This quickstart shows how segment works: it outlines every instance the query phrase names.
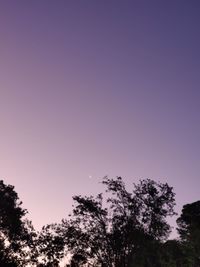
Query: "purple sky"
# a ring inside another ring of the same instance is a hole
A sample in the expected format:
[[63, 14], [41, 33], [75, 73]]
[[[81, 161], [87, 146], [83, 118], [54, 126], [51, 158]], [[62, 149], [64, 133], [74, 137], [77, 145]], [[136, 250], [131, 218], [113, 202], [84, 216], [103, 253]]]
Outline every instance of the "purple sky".
[[200, 141], [200, 87], [200, 0], [141, 1], [77, 0], [58, 0], [28, 1], [0, 0], [0, 121], [1, 125], [0, 152], [0, 177], [6, 182], [14, 185], [36, 228], [50, 222], [59, 222], [61, 218], [66, 217], [71, 208], [73, 194], [94, 194], [102, 190], [98, 182], [105, 174], [111, 177], [122, 176], [128, 185], [142, 178], [150, 178], [168, 183], [174, 187], [179, 211], [183, 204], [200, 199]]

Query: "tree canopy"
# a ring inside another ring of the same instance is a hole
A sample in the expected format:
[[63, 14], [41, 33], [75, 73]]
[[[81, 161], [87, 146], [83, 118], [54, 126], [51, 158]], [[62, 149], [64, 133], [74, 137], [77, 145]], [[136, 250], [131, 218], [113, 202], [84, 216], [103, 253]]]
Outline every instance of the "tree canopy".
[[193, 260], [194, 262], [194, 266], [200, 266], [200, 201], [197, 201], [192, 203], [184, 205], [180, 216], [177, 220], [178, 229], [177, 227], [177, 229], [179, 233], [181, 241], [186, 245], [189, 250], [190, 248], [190, 256], [192, 255]]
[[182, 211], [177, 221], [179, 239], [168, 240], [171, 229], [168, 221], [168, 217], [175, 215], [175, 194], [172, 187], [165, 183], [156, 182], [150, 179], [140, 180], [137, 184], [133, 184], [132, 188], [128, 191], [121, 177], [113, 179], [104, 176], [102, 182], [105, 190], [96, 195], [85, 196], [77, 195], [73, 197], [74, 203], [72, 211], [67, 218], [62, 220], [61, 223], [45, 225], [40, 232], [35, 231], [31, 222], [26, 219], [27, 211], [22, 208], [22, 204], [13, 186], [7, 185], [0, 181], [0, 267], [59, 267], [61, 260], [66, 257], [71, 259], [67, 266], [74, 267], [142, 267], [200, 267], [200, 201], [184, 205]]
[[175, 214], [174, 210], [175, 202], [175, 195], [172, 188], [167, 184], [158, 183], [150, 179], [142, 180], [137, 184], [133, 184], [133, 188], [131, 192], [127, 191], [124, 183], [121, 177], [114, 179], [110, 179], [105, 177], [102, 182], [106, 188], [106, 194], [105, 199], [103, 194], [99, 194], [95, 197], [91, 196], [74, 196], [75, 205], [70, 220], [64, 220], [60, 228], [61, 235], [64, 236], [66, 245], [69, 251], [74, 255], [81, 255], [84, 260], [92, 263], [96, 266], [119, 267], [125, 267], [134, 266], [133, 263], [137, 261], [138, 257], [142, 255], [146, 246], [152, 246], [158, 242], [166, 240], [170, 232], [170, 227], [167, 221], [167, 217]]
[[32, 229], [33, 229], [31, 223], [27, 220], [23, 218], [27, 212], [27, 211], [21, 207], [22, 203], [19, 199], [18, 195], [15, 191], [13, 186], [9, 185], [5, 185], [1, 179], [0, 184], [0, 266], [8, 267], [21, 266], [25, 265], [29, 256], [29, 251], [28, 247], [31, 248], [31, 242], [33, 234]]

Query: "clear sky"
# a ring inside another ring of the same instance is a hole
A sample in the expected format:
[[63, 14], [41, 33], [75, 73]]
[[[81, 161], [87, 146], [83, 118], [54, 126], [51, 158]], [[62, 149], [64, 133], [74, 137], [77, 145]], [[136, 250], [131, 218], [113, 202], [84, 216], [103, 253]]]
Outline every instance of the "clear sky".
[[200, 199], [200, 119], [200, 0], [156, 0], [119, 1], [115, 0], [28, 0], [0, 0], [0, 177], [7, 183], [14, 185], [35, 226], [39, 228], [46, 223], [59, 222], [71, 209], [71, 199], [73, 194], [94, 194], [102, 190], [99, 181], [105, 174], [111, 177], [122, 176], [128, 186], [142, 178], [151, 178], [174, 186], [179, 211], [183, 204]]

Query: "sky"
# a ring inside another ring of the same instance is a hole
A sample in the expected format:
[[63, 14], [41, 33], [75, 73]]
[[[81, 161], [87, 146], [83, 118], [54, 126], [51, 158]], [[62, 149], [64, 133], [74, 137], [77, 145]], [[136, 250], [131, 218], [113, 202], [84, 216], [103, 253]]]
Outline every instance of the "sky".
[[122, 176], [130, 191], [132, 183], [136, 183], [143, 178], [150, 178], [156, 181], [166, 182], [173, 187], [176, 194], [177, 211], [180, 212], [183, 205], [200, 199], [200, 141], [200, 87], [200, 2], [196, 0], [187, 1], [183, 0], [134, 0], [130, 1], [106, 0], [58, 0], [28, 0], [0, 0], [0, 168], [0, 177], [5, 183], [14, 185], [25, 208], [29, 211], [29, 216], [37, 230], [46, 223], [60, 222], [72, 209], [72, 195], [93, 195], [103, 190], [99, 180], [106, 175], [110, 177]]

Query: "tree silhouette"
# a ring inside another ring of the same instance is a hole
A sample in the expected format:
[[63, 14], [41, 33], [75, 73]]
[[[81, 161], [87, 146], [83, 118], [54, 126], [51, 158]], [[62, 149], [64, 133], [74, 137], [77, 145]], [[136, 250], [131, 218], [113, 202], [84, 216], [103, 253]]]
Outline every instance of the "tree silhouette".
[[45, 225], [39, 233], [35, 231], [31, 222], [24, 218], [28, 211], [24, 209], [13, 186], [6, 185], [0, 180], [0, 267], [59, 267], [62, 258], [71, 255], [71, 262], [65, 266], [76, 267], [86, 266], [95, 267], [200, 267], [200, 201], [184, 205], [180, 216], [177, 221], [180, 240], [167, 240], [171, 229], [166, 217], [174, 215], [175, 195], [172, 188], [168, 184], [156, 182], [150, 179], [140, 180], [138, 184], [133, 184], [132, 192], [127, 190], [121, 177], [113, 179], [104, 176], [102, 183], [105, 187], [105, 192], [94, 196], [74, 196], [74, 206], [69, 218], [64, 220], [59, 224]]
[[28, 260], [32, 241], [32, 226], [29, 221], [24, 219], [24, 217], [27, 211], [21, 207], [22, 202], [19, 201], [18, 194], [14, 191], [14, 187], [10, 185], [5, 185], [1, 179], [0, 184], [0, 265], [5, 267], [10, 266], [14, 267], [17, 266], [24, 266]]
[[48, 225], [43, 227], [40, 233], [38, 234], [36, 243], [38, 262], [39, 262], [38, 267], [47, 267], [49, 266], [54, 267], [58, 267], [60, 259], [63, 258], [64, 254], [64, 242], [63, 238], [56, 234], [56, 229], [57, 225], [55, 224], [51, 224], [53, 225]]
[[191, 251], [193, 252], [192, 253], [194, 264], [193, 266], [200, 266], [200, 201], [197, 201], [192, 203], [184, 205], [182, 211], [181, 215], [177, 220], [178, 227], [177, 229], [179, 233], [181, 241], [186, 245], [190, 251], [190, 257], [191, 255]]
[[121, 177], [114, 179], [110, 179], [105, 177], [102, 182], [106, 187], [107, 198], [103, 198], [103, 194], [96, 195], [98, 197], [88, 196], [74, 196], [75, 205], [70, 220], [63, 220], [62, 224], [57, 228], [57, 232], [62, 236], [69, 252], [73, 255], [81, 255], [89, 263], [95, 266], [118, 267], [127, 267], [136, 266], [139, 257], [143, 255], [146, 247], [152, 248], [158, 246], [158, 243], [166, 239], [170, 232], [170, 227], [166, 220], [167, 216], [172, 216], [175, 214], [174, 209], [175, 202], [173, 189], [166, 184], [158, 183], [149, 179], [140, 181], [138, 185], [134, 184], [132, 193], [127, 191]]

